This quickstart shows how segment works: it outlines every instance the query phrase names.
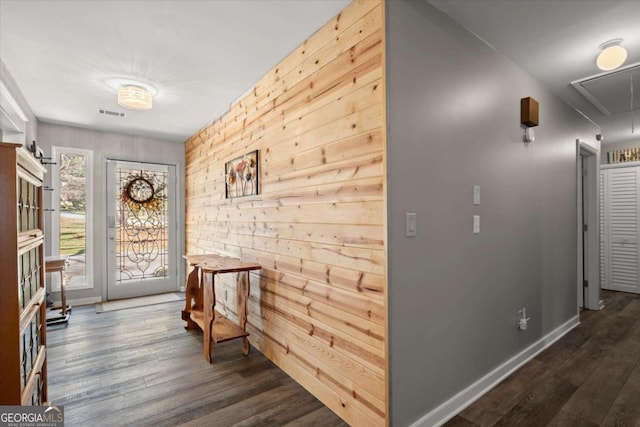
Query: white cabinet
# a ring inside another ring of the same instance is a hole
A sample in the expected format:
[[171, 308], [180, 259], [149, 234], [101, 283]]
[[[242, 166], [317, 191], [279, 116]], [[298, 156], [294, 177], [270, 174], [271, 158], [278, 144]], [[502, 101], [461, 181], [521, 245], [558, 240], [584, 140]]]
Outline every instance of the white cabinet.
[[600, 226], [601, 238], [601, 288], [606, 289], [636, 293], [640, 293], [639, 272], [640, 263], [638, 243], [638, 236], [640, 219], [639, 214], [640, 192], [640, 166], [618, 168], [601, 170], [601, 222]]

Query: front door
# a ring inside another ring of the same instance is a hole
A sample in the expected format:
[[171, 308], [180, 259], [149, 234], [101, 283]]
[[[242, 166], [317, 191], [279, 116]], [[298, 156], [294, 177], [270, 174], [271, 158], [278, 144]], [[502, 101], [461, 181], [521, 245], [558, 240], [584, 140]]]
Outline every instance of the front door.
[[107, 210], [108, 248], [107, 299], [110, 300], [177, 291], [176, 207], [176, 187], [175, 166], [107, 160]]

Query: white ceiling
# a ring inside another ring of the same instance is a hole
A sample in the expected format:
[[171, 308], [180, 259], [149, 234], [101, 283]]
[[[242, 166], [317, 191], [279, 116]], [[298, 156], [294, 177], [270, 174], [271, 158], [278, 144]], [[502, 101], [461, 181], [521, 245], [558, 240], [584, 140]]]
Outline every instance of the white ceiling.
[[[590, 118], [600, 126], [605, 143], [621, 142], [640, 139], [640, 111], [636, 110], [636, 134], [631, 134], [631, 114], [629, 110], [609, 116], [602, 113], [572, 86], [571, 82], [602, 73], [596, 66], [595, 61], [601, 44], [614, 38], [624, 38], [623, 46], [629, 51], [625, 66], [640, 62], [640, 0], [615, 1], [610, 0], [428, 0], [434, 5], [473, 32], [539, 80], [558, 96]], [[610, 85], [598, 88], [603, 94], [617, 92], [626, 97], [626, 106], [631, 107], [628, 80], [614, 85], [617, 79], [610, 79]], [[634, 83], [636, 98], [640, 98], [640, 81]], [[634, 103], [636, 109], [640, 104], [637, 99]]]
[[[120, 1], [116, 0], [68, 1], [0, 0], [0, 56], [40, 120], [58, 123], [67, 123], [96, 129], [151, 136], [181, 142], [223, 113], [264, 74], [348, 4], [349, 0], [156, 0]], [[629, 54], [626, 64], [640, 63], [640, 0], [428, 0], [434, 5], [468, 28], [545, 84], [549, 89], [597, 123], [608, 143], [640, 139], [640, 130], [631, 135], [631, 114], [625, 111], [610, 116], [603, 114], [572, 86], [571, 82], [599, 74], [595, 61], [601, 42], [622, 37]], [[115, 77], [135, 78], [153, 84], [159, 91], [153, 110], [143, 112], [126, 110], [117, 105], [115, 93], [104, 82]], [[100, 115], [98, 109], [125, 112], [125, 118]], [[624, 87], [607, 89], [606, 85], [597, 89], [604, 94], [627, 92]], [[636, 98], [640, 101], [640, 81], [636, 86]], [[636, 122], [640, 122], [640, 112], [636, 112]]]
[[[348, 0], [304, 0], [114, 1], [56, 1], [0, 0], [0, 56], [38, 118], [43, 121], [70, 124], [95, 129], [149, 136], [181, 142], [224, 113], [232, 103], [248, 90], [267, 72], [348, 4]], [[152, 111], [132, 111], [117, 105], [115, 92], [105, 84], [105, 80], [119, 77], [132, 78], [150, 83], [159, 90]], [[127, 113], [124, 118], [100, 115], [98, 109]]]

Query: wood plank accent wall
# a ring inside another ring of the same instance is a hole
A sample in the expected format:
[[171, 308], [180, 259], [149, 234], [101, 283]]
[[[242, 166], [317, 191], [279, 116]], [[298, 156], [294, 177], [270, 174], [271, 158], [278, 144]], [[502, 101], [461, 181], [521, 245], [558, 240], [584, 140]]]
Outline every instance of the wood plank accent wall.
[[[252, 344], [351, 425], [385, 425], [386, 416], [386, 242], [384, 92], [384, 66], [383, 5], [381, 0], [354, 1], [267, 74], [221, 118], [186, 141], [186, 247], [188, 253], [218, 253], [261, 263], [263, 270], [252, 274], [248, 324]], [[225, 200], [224, 163], [258, 148], [259, 152], [261, 195]], [[218, 309], [235, 318], [235, 284], [231, 280], [217, 284]]]

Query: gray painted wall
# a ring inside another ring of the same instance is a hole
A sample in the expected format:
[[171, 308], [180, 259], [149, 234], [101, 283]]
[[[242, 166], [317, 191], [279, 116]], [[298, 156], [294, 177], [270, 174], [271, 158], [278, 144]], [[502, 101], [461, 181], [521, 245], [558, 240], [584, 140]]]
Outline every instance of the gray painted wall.
[[[32, 140], [37, 140], [38, 122], [36, 117], [21, 91], [11, 74], [0, 57], [0, 79], [23, 112], [28, 120], [26, 123], [16, 123], [20, 126], [23, 126], [23, 133], [19, 134], [3, 135], [0, 129], [0, 140], [6, 142], [13, 142], [26, 144], [30, 144]], [[7, 111], [7, 106], [3, 106]]]
[[[94, 159], [94, 224], [94, 289], [70, 291], [67, 298], [78, 300], [100, 298], [104, 295], [103, 285], [106, 281], [106, 188], [105, 180], [106, 159], [153, 162], [176, 165], [179, 200], [178, 211], [180, 212], [178, 238], [178, 255], [184, 254], [184, 145], [146, 137], [104, 132], [69, 126], [41, 122], [39, 126], [39, 138], [38, 143], [43, 149], [46, 156], [50, 155], [52, 146], [93, 150]], [[47, 214], [45, 219], [46, 239], [50, 243], [51, 215]], [[179, 262], [178, 278], [181, 286], [184, 286], [184, 262]], [[51, 198], [45, 196], [45, 208], [51, 208]], [[51, 174], [47, 174], [44, 184], [51, 185]], [[51, 248], [46, 245], [45, 250], [47, 255], [51, 253]]]
[[[424, 1], [386, 1], [387, 21], [389, 328], [391, 423], [395, 426], [407, 426], [577, 314], [577, 215], [576, 138], [595, 144], [596, 127], [550, 93], [524, 71]], [[523, 144], [520, 122], [520, 98], [532, 96], [540, 102], [540, 123], [533, 143]], [[405, 212], [416, 212], [418, 237], [405, 238]], [[527, 332], [517, 330], [516, 313], [524, 306], [531, 319]], [[481, 185], [481, 206], [472, 205], [472, 185]], [[481, 215], [481, 234], [472, 234], [472, 215]]]
[[601, 164], [607, 164], [607, 152], [616, 150], [632, 148], [636, 148], [640, 147], [640, 129], [636, 131], [639, 135], [637, 140], [620, 143], [616, 143], [606, 144], [606, 140], [602, 147]]

